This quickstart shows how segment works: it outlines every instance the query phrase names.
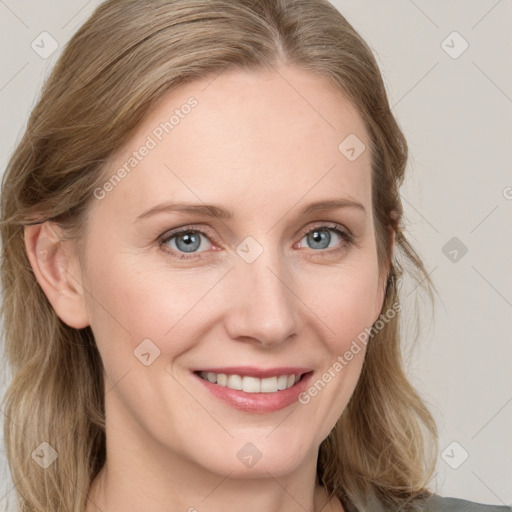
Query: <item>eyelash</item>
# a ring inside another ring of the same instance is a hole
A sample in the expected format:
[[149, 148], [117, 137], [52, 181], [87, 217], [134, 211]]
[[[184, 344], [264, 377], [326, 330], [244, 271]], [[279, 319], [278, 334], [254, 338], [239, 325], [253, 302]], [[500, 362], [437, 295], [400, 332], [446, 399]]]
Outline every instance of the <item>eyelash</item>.
[[[344, 241], [336, 248], [325, 249], [317, 250], [311, 249], [313, 257], [322, 257], [335, 254], [354, 244], [354, 236], [347, 230], [343, 229], [339, 224], [318, 224], [313, 226], [302, 232], [300, 239], [312, 232], [316, 230], [326, 230], [333, 231], [341, 237]], [[175, 250], [168, 248], [166, 249], [162, 247], [172, 239], [184, 233], [198, 233], [209, 239], [209, 234], [202, 229], [196, 228], [193, 226], [185, 226], [169, 233], [165, 233], [159, 237], [159, 247], [172, 257], [180, 260], [189, 259], [197, 259], [202, 257], [200, 253], [190, 253], [190, 255], [183, 253], [179, 253], [175, 254]]]

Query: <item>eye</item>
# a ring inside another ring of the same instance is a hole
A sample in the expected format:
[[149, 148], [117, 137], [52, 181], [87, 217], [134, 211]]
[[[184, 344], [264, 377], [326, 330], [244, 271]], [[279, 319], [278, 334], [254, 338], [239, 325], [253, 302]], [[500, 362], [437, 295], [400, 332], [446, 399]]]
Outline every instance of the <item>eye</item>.
[[[200, 258], [210, 242], [203, 243], [203, 238], [209, 241], [209, 233], [201, 229], [196, 228], [192, 226], [187, 226], [165, 234], [160, 238], [159, 245], [166, 248], [162, 249], [173, 257], [179, 259], [185, 259]], [[344, 229], [338, 224], [329, 225], [325, 224], [319, 224], [303, 232], [300, 244], [302, 247], [302, 240], [306, 239], [306, 244], [309, 244], [314, 257], [335, 253], [345, 250], [349, 246], [353, 244], [354, 240], [353, 236], [349, 231]], [[341, 240], [332, 247], [331, 242], [337, 238]], [[334, 237], [330, 234], [334, 232]]]
[[168, 251], [172, 256], [181, 259], [194, 258], [194, 254], [201, 248], [205, 249], [201, 237], [209, 238], [208, 237], [207, 233], [199, 229], [193, 229], [190, 227], [184, 227], [167, 235], [160, 241], [160, 245], [164, 245], [172, 250], [172, 252]]
[[[353, 236], [347, 231], [346, 231], [336, 224], [332, 225], [321, 224], [308, 229], [307, 231], [303, 233], [303, 238], [300, 240], [306, 240], [306, 244], [315, 252], [326, 253], [334, 253], [345, 249], [353, 243]], [[330, 245], [332, 241], [336, 242], [336, 238], [341, 239], [341, 243], [335, 243], [334, 247]], [[322, 254], [314, 254], [314, 256], [319, 256]], [[331, 233], [335, 233], [334, 238]]]

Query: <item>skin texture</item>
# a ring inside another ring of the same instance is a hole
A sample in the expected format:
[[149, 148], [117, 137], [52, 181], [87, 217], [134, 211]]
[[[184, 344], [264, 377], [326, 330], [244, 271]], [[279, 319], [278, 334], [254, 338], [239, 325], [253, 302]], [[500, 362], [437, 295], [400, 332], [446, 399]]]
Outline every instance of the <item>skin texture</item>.
[[[282, 410], [262, 414], [239, 411], [207, 393], [190, 369], [247, 365], [262, 368], [297, 366], [314, 369], [313, 382], [348, 350], [353, 340], [379, 317], [384, 297], [386, 268], [379, 274], [372, 209], [370, 155], [368, 149], [351, 162], [337, 148], [352, 132], [369, 148], [367, 132], [360, 117], [342, 93], [319, 76], [284, 65], [271, 71], [233, 71], [185, 85], [169, 93], [138, 129], [132, 141], [112, 159], [104, 173], [107, 180], [151, 135], [158, 143], [140, 163], [103, 198], [92, 202], [82, 263], [72, 242], [58, 242], [58, 226], [47, 223], [26, 228], [26, 246], [36, 277], [61, 320], [76, 328], [91, 326], [106, 370], [107, 464], [92, 486], [88, 511], [144, 510], [148, 512], [196, 510], [203, 512], [256, 511], [343, 510], [338, 500], [329, 498], [315, 477], [318, 446], [331, 430], [350, 399], [363, 366], [364, 348], [306, 405], [297, 402]], [[141, 212], [167, 201], [215, 204], [234, 211], [233, 219], [217, 219], [191, 213], [161, 213], [136, 221]], [[158, 245], [160, 235], [182, 226], [204, 230], [199, 249], [190, 254], [183, 251], [183, 236]], [[366, 212], [351, 207], [302, 215], [299, 210], [314, 201], [347, 198], [363, 205]], [[159, 141], [152, 133], [192, 96], [199, 104]], [[354, 234], [353, 245], [329, 229], [321, 231], [329, 238], [328, 248], [306, 235], [317, 224], [336, 224]], [[161, 354], [147, 367], [133, 353], [146, 338], [157, 346]], [[249, 264], [235, 250], [250, 235], [264, 251]], [[236, 454], [248, 442], [260, 451], [262, 457], [252, 468], [242, 464]], [[55, 247], [38, 259], [38, 247]], [[172, 258], [183, 253], [193, 256], [189, 259]]]

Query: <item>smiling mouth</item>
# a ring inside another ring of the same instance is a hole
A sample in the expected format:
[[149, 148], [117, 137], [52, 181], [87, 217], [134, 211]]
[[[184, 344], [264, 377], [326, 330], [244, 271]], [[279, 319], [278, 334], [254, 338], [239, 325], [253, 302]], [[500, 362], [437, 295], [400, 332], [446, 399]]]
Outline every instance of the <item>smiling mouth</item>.
[[241, 391], [248, 393], [274, 393], [288, 389], [297, 384], [303, 377], [311, 372], [299, 374], [280, 375], [264, 378], [260, 378], [244, 375], [217, 373], [200, 371], [194, 373], [204, 380], [219, 386]]

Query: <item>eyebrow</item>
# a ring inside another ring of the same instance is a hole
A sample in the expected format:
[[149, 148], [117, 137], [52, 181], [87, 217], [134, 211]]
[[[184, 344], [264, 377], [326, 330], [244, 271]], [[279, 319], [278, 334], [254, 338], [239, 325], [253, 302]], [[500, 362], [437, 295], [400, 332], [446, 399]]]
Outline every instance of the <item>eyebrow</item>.
[[[183, 203], [162, 203], [144, 211], [136, 218], [136, 222], [151, 216], [161, 213], [174, 213], [172, 212], [193, 214], [222, 219], [232, 219], [234, 215], [233, 211], [216, 205]], [[366, 213], [364, 206], [358, 202], [353, 200], [342, 198], [344, 199], [332, 199], [315, 202], [308, 205], [298, 212], [302, 215], [307, 215], [315, 212], [332, 210], [344, 208], [353, 208]]]

